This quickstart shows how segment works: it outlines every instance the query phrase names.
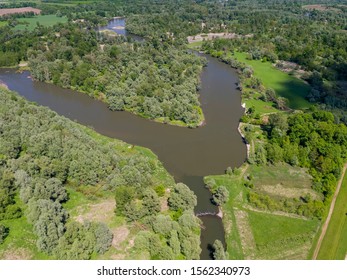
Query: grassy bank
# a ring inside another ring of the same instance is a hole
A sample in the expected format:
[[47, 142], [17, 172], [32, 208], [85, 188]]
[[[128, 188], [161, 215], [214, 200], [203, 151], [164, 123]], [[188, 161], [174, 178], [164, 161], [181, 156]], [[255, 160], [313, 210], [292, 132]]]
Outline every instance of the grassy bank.
[[336, 260], [336, 259], [343, 260], [345, 259], [347, 252], [347, 176], [345, 175], [343, 179], [340, 191], [336, 201], [335, 207], [324, 238], [321, 245], [318, 255], [317, 259]]

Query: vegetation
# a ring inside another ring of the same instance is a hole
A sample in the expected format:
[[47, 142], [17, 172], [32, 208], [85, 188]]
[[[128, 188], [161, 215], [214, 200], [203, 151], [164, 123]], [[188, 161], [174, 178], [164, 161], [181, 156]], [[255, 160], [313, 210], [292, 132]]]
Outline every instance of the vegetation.
[[58, 17], [55, 15], [39, 15], [41, 16], [37, 16], [30, 18], [16, 18], [17, 22], [15, 27], [13, 28], [16, 30], [25, 30], [32, 31], [39, 25], [46, 27], [48, 26], [52, 26], [58, 23], [63, 23], [67, 22], [67, 18], [65, 17]]
[[[12, 92], [1, 88], [0, 125], [1, 139], [0, 143], [1, 201], [1, 220], [5, 227], [1, 226], [1, 236], [2, 240], [9, 234], [5, 241], [0, 247], [0, 251], [6, 256], [7, 251], [25, 250], [26, 254], [20, 258], [47, 258], [70, 259], [89, 259], [98, 255], [106, 254], [112, 244], [113, 234], [109, 228], [116, 229], [120, 226], [114, 223], [114, 219], [126, 217], [128, 221], [120, 224], [130, 226], [135, 223], [146, 230], [141, 230], [144, 234], [133, 250], [147, 250], [150, 255], [146, 258], [165, 259], [185, 258], [198, 259], [200, 254], [200, 221], [193, 215], [192, 207], [184, 204], [184, 209], [162, 211], [161, 204], [168, 200], [173, 201], [169, 195], [160, 198], [155, 190], [159, 190], [158, 184], [170, 189], [174, 181], [165, 171], [155, 156], [142, 148], [131, 149], [124, 143], [101, 136], [90, 130], [59, 116], [48, 109], [31, 104]], [[98, 199], [102, 201], [113, 194], [117, 200], [123, 199], [123, 210], [116, 207], [117, 216], [111, 214], [106, 223], [98, 218], [87, 218], [75, 217], [86, 200]], [[29, 222], [26, 235], [36, 242], [37, 249], [30, 247], [26, 241], [20, 240], [18, 224], [25, 224], [25, 218]], [[196, 196], [183, 184], [176, 184], [190, 192], [189, 202], [196, 203]], [[122, 195], [121, 190], [130, 190], [130, 196]], [[170, 232], [162, 232], [166, 230], [170, 228]]]
[[317, 259], [329, 259], [334, 260], [338, 259], [343, 260], [346, 258], [347, 248], [347, 220], [346, 222], [347, 205], [346, 201], [347, 197], [347, 177], [344, 176], [340, 191], [336, 201], [333, 214], [329, 223], [327, 231], [321, 245], [318, 255]]

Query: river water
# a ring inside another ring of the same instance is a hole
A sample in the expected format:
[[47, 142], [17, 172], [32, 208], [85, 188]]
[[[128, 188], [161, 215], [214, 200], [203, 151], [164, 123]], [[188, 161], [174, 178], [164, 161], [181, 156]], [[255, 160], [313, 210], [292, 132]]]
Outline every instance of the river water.
[[[31, 81], [30, 72], [17, 73], [12, 69], [0, 69], [0, 79], [12, 90], [16, 91], [30, 101], [34, 101], [43, 106], [47, 106], [61, 115], [85, 125], [93, 128], [98, 132], [107, 136], [123, 140], [131, 144], [143, 146], [151, 149], [157, 156], [177, 182], [183, 182], [194, 191], [198, 198], [198, 204], [195, 210], [196, 213], [215, 213], [219, 210], [211, 202], [211, 195], [203, 182], [203, 176], [215, 174], [223, 174], [228, 166], [234, 167], [242, 164], [246, 157], [246, 148], [238, 131], [237, 127], [244, 110], [241, 106], [241, 93], [235, 88], [238, 81], [236, 71], [229, 66], [207, 55], [208, 66], [204, 68], [201, 78], [200, 100], [206, 120], [206, 124], [199, 128], [191, 129], [163, 124], [144, 119], [127, 112], [111, 112], [105, 104], [84, 94], [49, 84]], [[214, 215], [199, 216], [204, 226], [202, 230], [201, 241], [202, 250], [201, 259], [210, 259], [210, 246], [217, 239], [224, 242], [224, 231], [221, 219]], [[116, 23], [112, 20], [111, 25]]]

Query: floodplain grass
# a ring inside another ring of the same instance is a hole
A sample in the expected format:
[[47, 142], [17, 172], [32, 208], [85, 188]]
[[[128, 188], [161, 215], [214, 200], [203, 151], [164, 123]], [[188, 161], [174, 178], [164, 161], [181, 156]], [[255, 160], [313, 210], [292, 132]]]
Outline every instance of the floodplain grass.
[[324, 238], [321, 244], [317, 259], [334, 260], [344, 260], [346, 256], [347, 252], [347, 175], [345, 175], [343, 179], [340, 191], [336, 200], [335, 207]]
[[289, 107], [293, 109], [298, 109], [307, 108], [312, 105], [305, 99], [310, 90], [310, 86], [303, 81], [299, 79], [277, 69], [269, 62], [263, 62], [260, 60], [249, 60], [246, 53], [235, 52], [234, 57], [241, 62], [243, 62], [248, 65], [252, 66], [254, 72], [254, 76], [260, 78], [265, 87], [274, 89], [278, 96], [287, 98], [289, 102]]
[[256, 258], [265, 259], [270, 259], [293, 258], [306, 259], [308, 254], [308, 249], [317, 231], [319, 224], [319, 220], [316, 219], [308, 220], [265, 213], [256, 212], [252, 211], [248, 211], [249, 222], [250, 224], [256, 245], [256, 253], [255, 251]]
[[16, 19], [21, 23], [17, 25], [14, 28], [14, 30], [19, 30], [21, 31], [26, 30], [31, 31], [35, 29], [37, 25], [37, 22], [42, 25], [46, 27], [48, 26], [52, 26], [58, 23], [66, 23], [68, 19], [66, 18], [68, 17], [58, 17], [55, 15], [40, 15], [30, 18], [20, 18]]
[[[243, 259], [247, 258], [266, 259], [308, 259], [309, 251], [320, 224], [319, 219], [307, 219], [303, 217], [293, 217], [283, 212], [270, 213], [251, 208], [247, 202], [247, 195], [248, 189], [243, 185], [250, 173], [253, 177], [252, 180], [255, 185], [254, 187], [256, 191], [258, 186], [263, 185], [276, 186], [280, 182], [290, 191], [294, 188], [301, 190], [311, 190], [311, 177], [305, 169], [291, 166], [284, 164], [280, 164], [273, 166], [258, 166], [245, 164], [231, 175], [214, 175], [205, 177], [204, 182], [213, 190], [220, 186], [225, 186], [229, 192], [229, 200], [222, 207], [224, 228], [228, 254], [230, 259]], [[252, 232], [247, 234], [254, 238], [255, 244], [254, 252], [248, 252], [253, 246], [251, 243], [247, 248], [243, 248], [242, 244], [248, 241], [245, 237], [241, 243], [243, 233], [239, 231], [242, 226], [237, 224], [237, 220], [234, 213], [239, 210], [247, 212], [245, 223], [248, 222]]]

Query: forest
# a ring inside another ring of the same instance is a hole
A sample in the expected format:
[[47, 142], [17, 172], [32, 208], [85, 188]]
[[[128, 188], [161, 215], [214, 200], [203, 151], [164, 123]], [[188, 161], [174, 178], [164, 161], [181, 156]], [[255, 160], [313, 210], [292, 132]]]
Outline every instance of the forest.
[[[200, 222], [194, 215], [192, 210], [196, 204], [196, 196], [187, 186], [181, 183], [175, 184], [155, 156], [150, 157], [140, 150], [134, 150], [121, 141], [104, 138], [92, 131], [68, 120], [47, 109], [28, 102], [13, 92], [0, 89], [0, 164], [0, 240], [3, 245], [19, 242], [11, 236], [11, 226], [18, 219], [24, 216], [31, 225], [36, 238], [36, 248], [48, 258], [59, 259], [88, 259], [103, 254], [109, 250], [112, 244], [113, 234], [107, 224], [94, 221], [77, 222], [66, 208], [72, 190], [92, 200], [97, 192], [106, 193], [110, 197], [115, 197], [116, 205], [112, 220], [117, 216], [129, 224], [136, 223], [142, 230], [136, 237], [135, 250], [148, 252], [148, 258], [157, 259], [199, 259], [200, 251]], [[169, 207], [164, 212], [161, 208], [163, 202]], [[167, 189], [172, 190], [168, 196]]]
[[[255, 234], [261, 232], [257, 227], [275, 220], [289, 224], [289, 228], [297, 229], [299, 236], [278, 240], [279, 247], [292, 242], [300, 247], [306, 242], [312, 242], [318, 224], [325, 219], [343, 165], [346, 161], [347, 123], [347, 4], [346, 0], [314, 1], [322, 9], [312, 9], [310, 0], [233, 0], [227, 1], [195, 0], [130, 0], [88, 1], [74, 5], [57, 5], [54, 0], [35, 2], [0, 4], [1, 8], [32, 6], [42, 10], [42, 14], [63, 17], [69, 22], [44, 27], [39, 21], [33, 30], [17, 30], [18, 25], [33, 14], [0, 16], [0, 67], [16, 67], [23, 62], [34, 80], [53, 84], [85, 93], [108, 104], [109, 109], [115, 111], [127, 111], [158, 122], [195, 128], [203, 124], [204, 118], [199, 99], [200, 79], [206, 60], [193, 53], [192, 48], [218, 58], [238, 71], [240, 81], [237, 85], [247, 106], [240, 128], [250, 149], [245, 168], [226, 168], [226, 174], [205, 181], [212, 192], [212, 202], [226, 210], [227, 221], [238, 223], [243, 211], [247, 212]], [[198, 259], [201, 251], [200, 245], [201, 221], [192, 213], [198, 199], [184, 183], [175, 183], [155, 156], [116, 140], [107, 139], [46, 109], [26, 101], [14, 93], [0, 88], [0, 250], [15, 240], [15, 223], [24, 218], [35, 237], [36, 256], [57, 259], [90, 259], [101, 258], [114, 251], [114, 231], [124, 226], [136, 236], [133, 247], [122, 256], [156, 259]], [[285, 169], [299, 173], [310, 182], [305, 193], [294, 196], [273, 195], [258, 186], [256, 180], [274, 170], [279, 177]], [[115, 202], [111, 223], [94, 221], [77, 222], [75, 215], [79, 204], [74, 195], [87, 201], [96, 197], [111, 199]], [[260, 62], [300, 80], [302, 92], [293, 92], [292, 80], [288, 79], [291, 101], [274, 89], [266, 86], [251, 66], [252, 62]], [[233, 248], [240, 236], [234, 229], [227, 233], [227, 254], [218, 239], [213, 246], [215, 259], [250, 257]], [[143, 40], [120, 36], [99, 29], [117, 16], [126, 17], [126, 30], [131, 34], [141, 36]], [[272, 256], [269, 248], [260, 242], [257, 251]], [[189, 44], [187, 37], [203, 37], [201, 42]], [[305, 231], [303, 226], [287, 217], [307, 220]], [[232, 34], [231, 39], [215, 38], [213, 34]], [[274, 212], [285, 213], [285, 218], [271, 217]], [[241, 194], [242, 204], [236, 196], [238, 190]]]

